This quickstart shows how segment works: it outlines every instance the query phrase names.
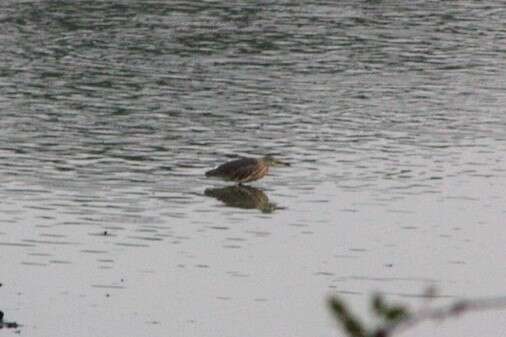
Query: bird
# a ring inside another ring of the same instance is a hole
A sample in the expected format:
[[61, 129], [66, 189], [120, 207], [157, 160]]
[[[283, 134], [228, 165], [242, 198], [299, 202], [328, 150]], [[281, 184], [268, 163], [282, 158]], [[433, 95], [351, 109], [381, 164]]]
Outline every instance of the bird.
[[236, 182], [240, 185], [243, 183], [259, 180], [269, 173], [269, 167], [278, 166], [289, 166], [289, 163], [278, 160], [269, 155], [259, 158], [242, 158], [230, 161], [223, 164], [212, 170], [205, 172], [206, 177], [216, 177], [228, 181], [232, 181]]

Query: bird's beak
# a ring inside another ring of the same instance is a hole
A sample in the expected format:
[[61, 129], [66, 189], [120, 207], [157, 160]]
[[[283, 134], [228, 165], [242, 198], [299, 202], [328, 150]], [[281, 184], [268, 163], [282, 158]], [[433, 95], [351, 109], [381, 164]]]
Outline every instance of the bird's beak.
[[290, 163], [277, 160], [277, 164], [281, 166], [290, 166]]

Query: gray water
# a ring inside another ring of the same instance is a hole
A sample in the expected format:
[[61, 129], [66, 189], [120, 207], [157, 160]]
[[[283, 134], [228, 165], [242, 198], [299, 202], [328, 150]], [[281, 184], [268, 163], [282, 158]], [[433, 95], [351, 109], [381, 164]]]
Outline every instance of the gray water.
[[[440, 304], [461, 297], [504, 295], [505, 288], [506, 134], [506, 8], [498, 1], [440, 1], [248, 2], [19, 1], [9, 0], [0, 4], [0, 282], [1, 308], [7, 319], [21, 323], [24, 336], [287, 336], [341, 336], [325, 307], [326, 296], [340, 294], [359, 313], [366, 314], [369, 294], [380, 290], [393, 300], [420, 306], [427, 286], [436, 286]], [[234, 157], [272, 154], [292, 164], [243, 189], [203, 177], [205, 171]], [[506, 325], [504, 312], [488, 312], [441, 324], [426, 324], [404, 336], [500, 336]]]

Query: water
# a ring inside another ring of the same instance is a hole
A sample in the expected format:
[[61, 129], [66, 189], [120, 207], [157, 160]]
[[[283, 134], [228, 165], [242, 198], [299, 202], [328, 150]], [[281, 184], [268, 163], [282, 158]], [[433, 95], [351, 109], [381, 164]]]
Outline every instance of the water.
[[[359, 312], [365, 313], [369, 294], [380, 289], [393, 299], [417, 305], [427, 285], [438, 287], [441, 303], [462, 296], [503, 295], [506, 271], [499, 261], [505, 260], [506, 118], [505, 8], [494, 1], [433, 2], [429, 1], [391, 2], [380, 1], [310, 2], [301, 5], [280, 1], [264, 3], [123, 2], [93, 1], [82, 2], [6, 1], [0, 7], [0, 247], [2, 308], [7, 318], [22, 324], [21, 333], [32, 336], [117, 336], [339, 336], [324, 304], [327, 295], [340, 294]], [[293, 164], [240, 191], [204, 177], [204, 171], [237, 156], [261, 156], [269, 152]], [[500, 335], [506, 322], [503, 312], [490, 312], [439, 325], [427, 324], [404, 335], [461, 336]]]

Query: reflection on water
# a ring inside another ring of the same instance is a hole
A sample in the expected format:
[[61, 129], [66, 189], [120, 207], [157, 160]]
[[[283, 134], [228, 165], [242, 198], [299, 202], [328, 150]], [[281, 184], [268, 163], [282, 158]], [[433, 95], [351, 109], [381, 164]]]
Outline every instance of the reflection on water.
[[215, 198], [228, 206], [233, 207], [247, 209], [258, 209], [265, 213], [270, 213], [279, 208], [275, 203], [270, 202], [266, 193], [260, 189], [251, 186], [243, 185], [235, 185], [222, 188], [209, 188], [205, 190], [204, 195]]
[[[490, 270], [490, 256], [505, 260], [506, 150], [506, 57], [506, 9], [498, 1], [280, 1], [260, 2], [200, 1], [65, 1], [5, 0], [0, 5], [0, 263], [6, 272], [0, 274], [2, 304], [11, 319], [25, 323], [26, 335], [33, 337], [90, 335], [84, 320], [98, 330], [93, 335], [208, 336], [327, 336], [325, 308], [320, 300], [328, 288], [365, 296], [378, 288], [388, 293], [413, 294], [433, 282], [450, 295], [502, 290], [506, 270]], [[277, 152], [296, 166], [293, 170], [275, 170], [252, 187], [210, 188], [203, 172], [226, 157], [263, 155]], [[55, 328], [52, 323], [63, 317], [70, 323]], [[33, 312], [51, 302], [51, 310]], [[286, 207], [282, 212], [269, 198]]]

